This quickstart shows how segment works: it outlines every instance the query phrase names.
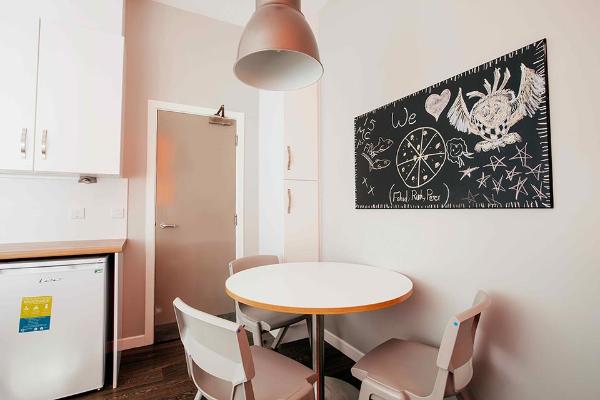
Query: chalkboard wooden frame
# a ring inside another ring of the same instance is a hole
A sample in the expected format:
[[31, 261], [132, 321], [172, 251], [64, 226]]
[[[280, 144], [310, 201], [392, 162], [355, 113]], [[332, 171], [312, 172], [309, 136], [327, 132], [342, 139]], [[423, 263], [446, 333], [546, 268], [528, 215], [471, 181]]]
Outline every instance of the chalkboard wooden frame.
[[546, 38], [536, 42], [398, 100], [356, 117], [354, 121], [355, 149], [355, 205], [357, 209], [513, 208], [553, 208], [553, 196]]

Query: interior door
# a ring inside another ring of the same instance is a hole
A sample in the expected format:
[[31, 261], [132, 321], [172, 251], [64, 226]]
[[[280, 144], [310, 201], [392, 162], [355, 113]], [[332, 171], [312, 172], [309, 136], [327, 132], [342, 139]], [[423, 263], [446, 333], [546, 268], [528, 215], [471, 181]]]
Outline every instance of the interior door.
[[0, 64], [0, 169], [29, 171], [33, 170], [33, 154], [36, 88], [38, 39], [39, 19], [31, 17], [22, 17], [3, 12], [0, 16], [0, 56], [2, 60]]
[[228, 276], [227, 263], [235, 258], [235, 226], [236, 174], [235, 126], [210, 125], [208, 117], [174, 112], [158, 111], [156, 221], [155, 326], [176, 322], [172, 302], [177, 297], [196, 308], [215, 315], [233, 312], [233, 302], [225, 295], [225, 281]]
[[42, 20], [40, 34], [36, 138], [36, 151], [34, 165], [35, 171], [118, 175], [120, 171], [122, 82], [123, 74], [123, 37], [116, 35], [66, 24], [55, 24]]

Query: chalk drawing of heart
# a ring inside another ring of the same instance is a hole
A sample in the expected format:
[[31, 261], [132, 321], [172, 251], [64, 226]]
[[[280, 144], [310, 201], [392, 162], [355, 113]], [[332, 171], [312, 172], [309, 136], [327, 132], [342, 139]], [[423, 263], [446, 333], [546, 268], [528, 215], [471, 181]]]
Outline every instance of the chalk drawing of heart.
[[426, 99], [425, 104], [425, 108], [428, 113], [435, 117], [436, 121], [437, 121], [442, 112], [445, 108], [449, 102], [451, 97], [451, 93], [449, 89], [444, 89], [440, 95], [436, 94], [432, 94]]

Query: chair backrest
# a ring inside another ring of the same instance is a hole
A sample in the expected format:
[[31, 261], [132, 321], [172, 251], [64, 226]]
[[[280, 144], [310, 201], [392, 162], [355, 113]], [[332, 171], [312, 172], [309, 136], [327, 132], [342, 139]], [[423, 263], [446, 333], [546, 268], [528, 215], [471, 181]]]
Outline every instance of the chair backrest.
[[278, 264], [279, 260], [277, 256], [273, 255], [255, 255], [241, 258], [234, 260], [229, 263], [229, 272], [230, 276], [234, 274], [242, 271], [247, 269], [265, 265]]
[[473, 373], [472, 361], [475, 336], [479, 320], [481, 315], [491, 304], [491, 299], [485, 292], [479, 291], [476, 296], [472, 307], [458, 314], [451, 318], [446, 327], [438, 355], [437, 361], [437, 365], [440, 369], [448, 371], [452, 374], [453, 384], [454, 390], [458, 391], [464, 388], [471, 380]]
[[253, 395], [250, 381], [255, 375], [254, 366], [247, 337], [243, 326], [203, 312], [195, 309], [184, 303], [181, 299], [177, 298], [173, 302], [181, 340], [184, 346], [190, 375], [195, 384], [205, 397], [217, 399], [253, 399]]

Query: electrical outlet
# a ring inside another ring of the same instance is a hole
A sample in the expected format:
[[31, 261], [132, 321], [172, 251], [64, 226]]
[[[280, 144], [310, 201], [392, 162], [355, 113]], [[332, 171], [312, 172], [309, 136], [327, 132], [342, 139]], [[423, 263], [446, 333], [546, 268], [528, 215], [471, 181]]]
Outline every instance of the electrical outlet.
[[114, 219], [123, 219], [124, 217], [124, 209], [122, 208], [112, 208], [111, 211], [111, 217]]
[[71, 209], [71, 219], [78, 220], [86, 219], [85, 218], [85, 208], [81, 207], [77, 207], [79, 208], [75, 208]]

